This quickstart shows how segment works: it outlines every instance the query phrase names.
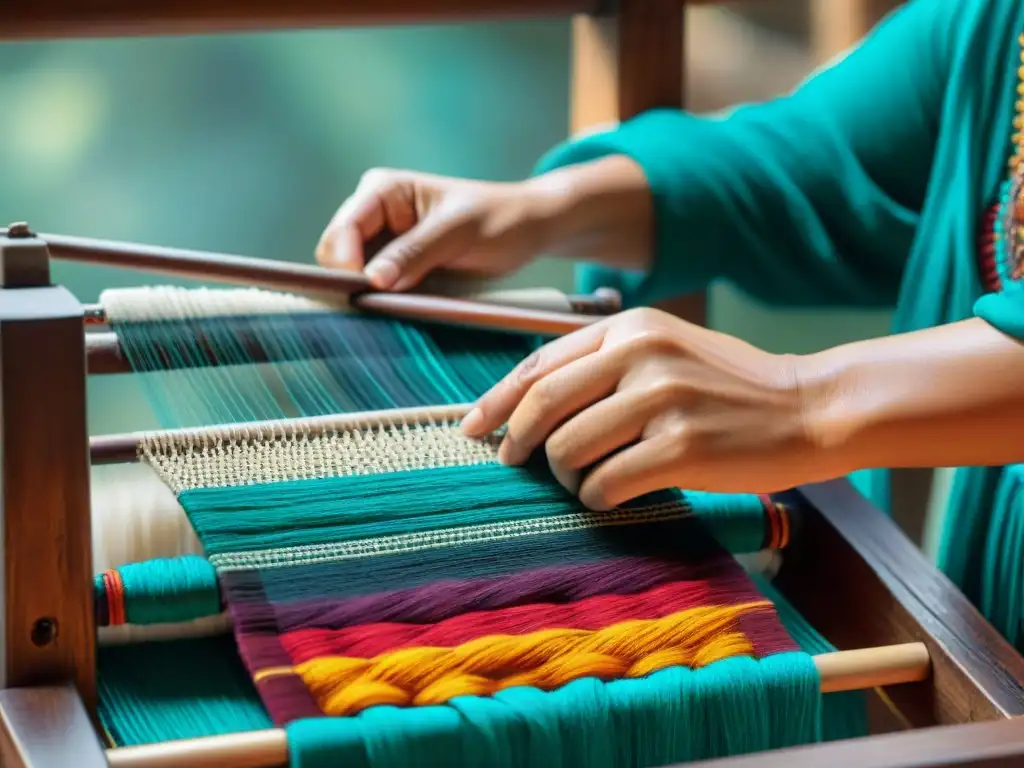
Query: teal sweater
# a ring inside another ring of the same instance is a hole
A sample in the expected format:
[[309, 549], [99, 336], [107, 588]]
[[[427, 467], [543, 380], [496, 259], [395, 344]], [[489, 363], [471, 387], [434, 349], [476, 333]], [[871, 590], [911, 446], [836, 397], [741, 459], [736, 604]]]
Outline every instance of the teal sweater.
[[[984, 298], [976, 257], [981, 215], [1006, 189], [1021, 52], [1017, 41], [1024, 28], [1024, 3], [1019, 0], [911, 0], [840, 62], [816, 74], [790, 95], [709, 118], [672, 110], [653, 111], [606, 132], [561, 145], [541, 161], [540, 171], [614, 154], [627, 154], [643, 168], [653, 193], [655, 217], [655, 257], [649, 274], [626, 274], [591, 265], [580, 270], [584, 289], [605, 285], [621, 288], [628, 304], [644, 304], [702, 289], [716, 280], [727, 280], [758, 299], [775, 305], [896, 307], [895, 331], [915, 330], [976, 315], [1024, 340], [1024, 287], [1014, 284]], [[939, 563], [1013, 643], [1024, 643], [1024, 468], [958, 469]], [[888, 506], [888, 473], [878, 469], [861, 486], [879, 505]]]

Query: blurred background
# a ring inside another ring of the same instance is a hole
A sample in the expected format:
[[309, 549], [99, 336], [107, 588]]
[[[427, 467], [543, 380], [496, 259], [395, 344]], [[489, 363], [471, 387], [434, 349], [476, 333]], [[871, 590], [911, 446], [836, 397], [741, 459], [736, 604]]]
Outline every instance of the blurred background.
[[[569, 115], [570, 21], [553, 21], [173, 38], [0, 44], [0, 210], [5, 221], [27, 220], [38, 230], [308, 261], [321, 229], [366, 168], [381, 165], [492, 179], [516, 179], [528, 174], [538, 156], [567, 135]], [[750, 0], [688, 11], [688, 105], [697, 112], [782, 94], [861, 37], [897, 0]], [[711, 300], [711, 324], [773, 350], [799, 352], [887, 332], [887, 313], [770, 312], [725, 287], [715, 287]], [[127, 375], [90, 379], [90, 431], [95, 434], [156, 426], [139, 387]], [[105, 287], [169, 282], [138, 273], [57, 263], [55, 278], [88, 303]], [[572, 288], [569, 264], [541, 261], [512, 281], [515, 285]]]

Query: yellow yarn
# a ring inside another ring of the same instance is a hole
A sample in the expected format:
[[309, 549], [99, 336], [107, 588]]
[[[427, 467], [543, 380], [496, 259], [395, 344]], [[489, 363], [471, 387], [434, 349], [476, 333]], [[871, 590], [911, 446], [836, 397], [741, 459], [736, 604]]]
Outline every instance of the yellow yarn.
[[257, 682], [280, 674], [297, 674], [303, 679], [325, 714], [338, 716], [352, 714], [374, 705], [417, 706], [439, 704], [462, 695], [489, 695], [505, 688], [528, 685], [549, 691], [581, 677], [608, 679], [640, 677], [670, 666], [702, 667], [724, 658], [754, 653], [751, 642], [736, 626], [737, 618], [753, 612], [774, 610], [770, 601], [761, 601], [732, 606], [691, 608], [659, 619], [627, 621], [598, 630], [548, 629], [520, 636], [496, 635], [482, 637], [452, 648], [417, 647], [398, 650], [369, 659], [334, 656], [315, 658], [294, 667], [264, 669], [254, 676]]

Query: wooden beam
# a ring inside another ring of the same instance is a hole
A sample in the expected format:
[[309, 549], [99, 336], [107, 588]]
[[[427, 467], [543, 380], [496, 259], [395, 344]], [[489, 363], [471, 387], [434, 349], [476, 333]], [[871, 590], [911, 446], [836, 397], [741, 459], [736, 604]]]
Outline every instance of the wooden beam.
[[82, 306], [67, 290], [49, 285], [48, 254], [45, 244], [23, 229], [13, 230], [0, 239], [0, 514], [2, 518], [2, 662], [0, 666], [0, 688], [74, 683], [90, 712], [96, 703], [95, 625], [93, 620], [89, 466]]
[[[597, 15], [582, 15], [574, 18], [570, 128], [573, 135], [608, 126], [655, 108], [683, 108], [684, 102], [685, 64], [684, 60], [685, 4], [682, 0], [621, 0], [614, 12]], [[706, 312], [703, 294], [664, 303], [661, 308], [693, 322], [704, 324]]]
[[782, 498], [791, 505], [792, 540], [775, 583], [802, 616], [836, 647], [843, 649], [921, 641], [929, 648], [934, 678], [930, 683], [889, 688], [885, 692], [910, 726], [923, 727], [1002, 719], [1024, 715], [1024, 660], [951, 582], [931, 565], [892, 520], [875, 508], [844, 479], [804, 487]]
[[816, 65], [822, 65], [853, 46], [865, 36], [881, 19], [895, 8], [902, 4], [902, 0], [811, 0], [809, 7], [810, 16], [812, 57]]
[[825, 766], [855, 766], [859, 768], [1018, 768], [1024, 764], [1024, 718], [985, 723], [924, 729], [863, 739], [836, 742], [690, 764], [687, 768], [766, 768], [770, 766], [784, 766], [788, 768], [821, 768]]
[[87, 712], [73, 686], [57, 687], [19, 688], [0, 691], [0, 764], [5, 768], [108, 768], [104, 750], [93, 729]]
[[202, 34], [307, 28], [481, 21], [505, 18], [554, 17], [592, 11], [596, 8], [596, 0], [416, 0], [148, 0], [140, 4], [135, 0], [8, 0], [4, 3], [0, 39], [27, 39]]

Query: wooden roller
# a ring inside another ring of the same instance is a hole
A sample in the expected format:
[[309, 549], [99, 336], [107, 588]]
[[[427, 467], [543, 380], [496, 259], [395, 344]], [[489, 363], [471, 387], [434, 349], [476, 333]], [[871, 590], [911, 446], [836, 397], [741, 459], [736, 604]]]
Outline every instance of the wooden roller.
[[[185, 764], [192, 768], [277, 768], [288, 765], [288, 745], [285, 731], [280, 728], [263, 731], [167, 742], [151, 745], [107, 750], [107, 760], [112, 768], [177, 768]], [[928, 649], [922, 642], [899, 645], [825, 654], [813, 657], [821, 680], [821, 691], [826, 693], [864, 689], [924, 681], [931, 671]]]

